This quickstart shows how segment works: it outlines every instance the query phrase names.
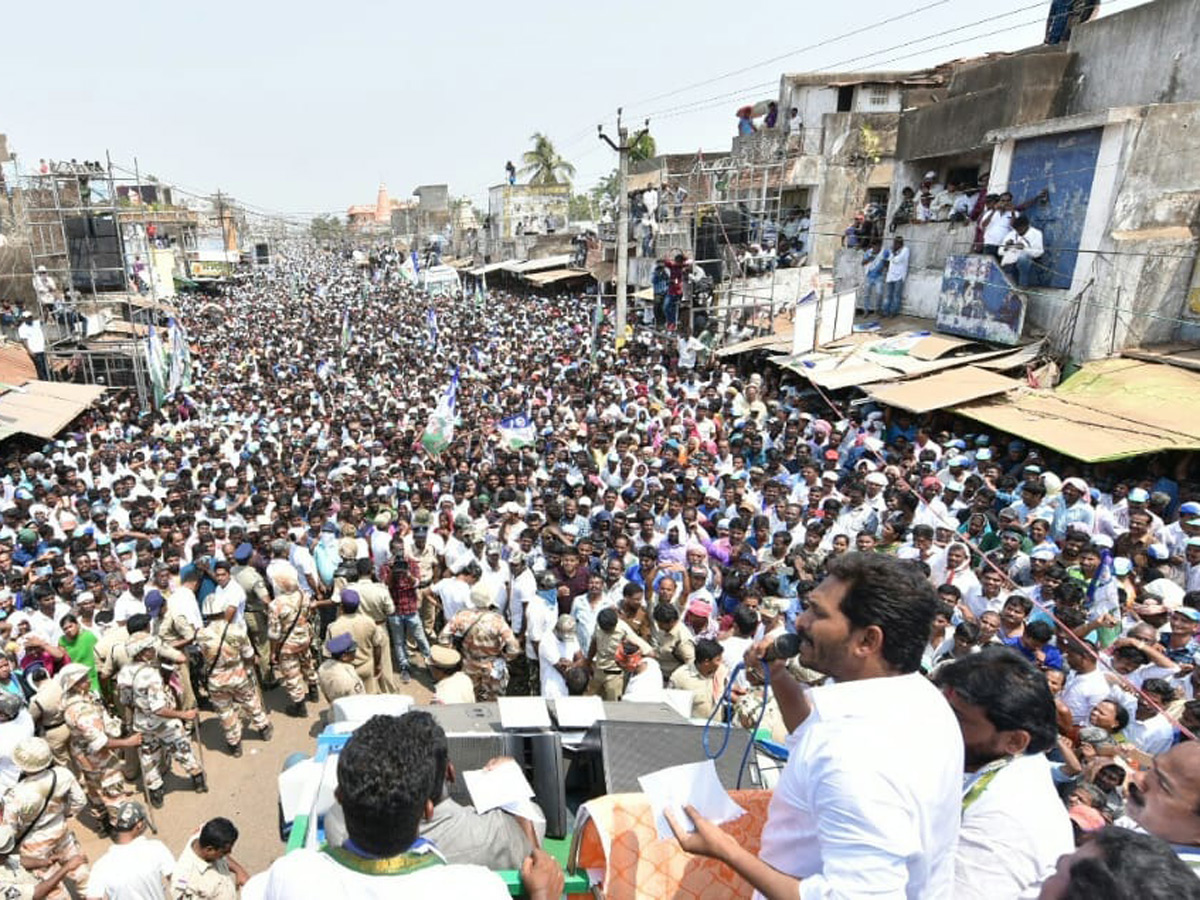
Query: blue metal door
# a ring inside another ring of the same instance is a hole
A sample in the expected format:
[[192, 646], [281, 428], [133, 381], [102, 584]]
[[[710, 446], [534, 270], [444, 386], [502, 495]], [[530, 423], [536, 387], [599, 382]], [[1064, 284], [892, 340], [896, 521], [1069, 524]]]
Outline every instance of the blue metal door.
[[1102, 132], [1101, 127], [1085, 130], [1018, 141], [1015, 147], [1009, 181], [1014, 203], [1021, 204], [1045, 189], [1049, 195], [1047, 203], [1034, 203], [1025, 211], [1033, 225], [1042, 231], [1046, 250], [1041, 262], [1044, 267], [1041, 284], [1049, 287], [1068, 288], [1072, 281], [1085, 217], [1087, 212]]

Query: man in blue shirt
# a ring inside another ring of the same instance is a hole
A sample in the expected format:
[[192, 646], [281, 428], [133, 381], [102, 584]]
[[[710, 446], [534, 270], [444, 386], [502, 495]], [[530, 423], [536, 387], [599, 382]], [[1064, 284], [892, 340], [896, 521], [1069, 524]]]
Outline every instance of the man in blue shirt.
[[1033, 620], [1026, 625], [1021, 635], [1004, 640], [1004, 644], [1015, 649], [1031, 662], [1043, 669], [1063, 670], [1063, 661], [1060, 651], [1049, 644], [1054, 636], [1054, 628], [1048, 623], [1041, 620]]

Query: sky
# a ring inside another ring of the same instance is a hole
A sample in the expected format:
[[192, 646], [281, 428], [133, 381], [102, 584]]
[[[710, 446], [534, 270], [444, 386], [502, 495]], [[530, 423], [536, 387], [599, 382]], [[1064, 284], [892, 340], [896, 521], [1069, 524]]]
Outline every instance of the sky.
[[[52, 9], [28, 1], [5, 5], [6, 48], [0, 56], [0, 128], [25, 167], [40, 159], [103, 159], [107, 150], [117, 166], [133, 168], [202, 195], [222, 190], [254, 208], [300, 220], [374, 201], [381, 180], [393, 197], [407, 197], [416, 185], [448, 183], [452, 194], [486, 206], [486, 187], [502, 182], [506, 160], [517, 162], [535, 130], [546, 133], [578, 171], [575, 184], [584, 190], [617, 165], [615, 155], [596, 135], [597, 123], [612, 131], [619, 106], [632, 127], [647, 118], [661, 153], [728, 148], [738, 106], [776, 96], [781, 73], [912, 69], [991, 51], [1013, 50], [1041, 43], [1048, 1], [872, 0], [743, 6], [730, 0], [607, 0], [603, 3], [401, 3], [394, 0], [148, 2], [59, 0]], [[1102, 15], [1138, 6], [1146, 0], [1104, 0]]]

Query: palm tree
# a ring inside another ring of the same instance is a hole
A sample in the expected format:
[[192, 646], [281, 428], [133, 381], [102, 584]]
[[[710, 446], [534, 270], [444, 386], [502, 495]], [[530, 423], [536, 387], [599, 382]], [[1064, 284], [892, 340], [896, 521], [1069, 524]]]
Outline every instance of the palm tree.
[[530, 176], [530, 183], [536, 185], [569, 184], [576, 173], [575, 167], [560, 156], [549, 138], [541, 132], [535, 132], [530, 139], [533, 144], [533, 148], [522, 155], [523, 166], [520, 174]]

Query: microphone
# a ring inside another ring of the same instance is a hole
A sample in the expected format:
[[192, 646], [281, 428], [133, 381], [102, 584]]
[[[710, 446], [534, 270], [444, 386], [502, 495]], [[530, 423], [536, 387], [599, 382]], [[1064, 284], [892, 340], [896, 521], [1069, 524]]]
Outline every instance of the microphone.
[[777, 637], [762, 657], [763, 661], [768, 662], [790, 658], [799, 654], [801, 647], [801, 639], [797, 634], [786, 633]]

